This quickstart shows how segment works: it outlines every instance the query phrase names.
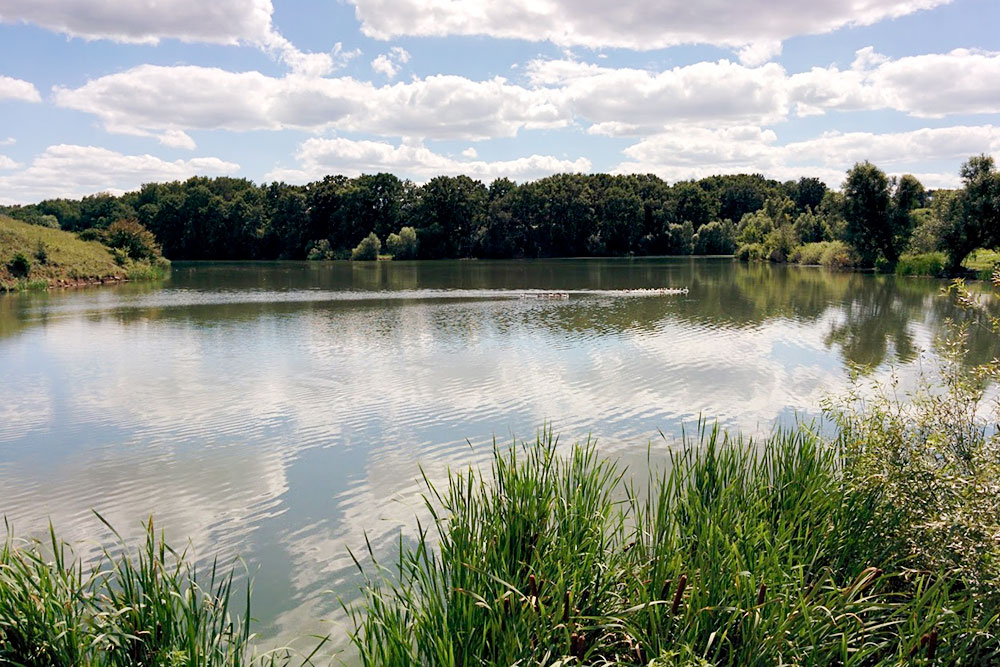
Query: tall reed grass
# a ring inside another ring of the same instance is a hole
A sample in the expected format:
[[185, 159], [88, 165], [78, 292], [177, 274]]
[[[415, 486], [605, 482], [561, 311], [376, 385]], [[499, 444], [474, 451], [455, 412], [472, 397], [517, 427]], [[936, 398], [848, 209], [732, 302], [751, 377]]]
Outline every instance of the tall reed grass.
[[745, 440], [704, 428], [671, 457], [668, 466], [638, 487], [590, 444], [575, 446], [565, 458], [557, 455], [557, 440], [548, 432], [531, 444], [495, 452], [491, 471], [485, 474], [472, 470], [451, 474], [445, 489], [427, 482], [427, 503], [434, 525], [422, 527], [415, 543], [401, 542], [398, 562], [359, 568], [365, 577], [360, 604], [348, 607], [355, 624], [353, 639], [364, 665], [648, 665], [652, 664], [769, 665], [990, 664], [1000, 659], [996, 610], [981, 610], [958, 574], [910, 570], [895, 542], [899, 517], [876, 489], [844, 484], [839, 454], [807, 431], [780, 432], [762, 441]]
[[[15, 540], [8, 525], [7, 537], [0, 552], [0, 664], [57, 666], [180, 665], [203, 667], [287, 663], [292, 655], [286, 651], [255, 655], [250, 628], [250, 588], [237, 600], [231, 570], [224, 574], [215, 562], [206, 572], [198, 572], [185, 553], [172, 550], [156, 532], [150, 519], [142, 548], [130, 549], [120, 537], [116, 551], [105, 550], [97, 565], [90, 567], [51, 529], [47, 542]], [[232, 617], [233, 605], [239, 604], [239, 615]]]

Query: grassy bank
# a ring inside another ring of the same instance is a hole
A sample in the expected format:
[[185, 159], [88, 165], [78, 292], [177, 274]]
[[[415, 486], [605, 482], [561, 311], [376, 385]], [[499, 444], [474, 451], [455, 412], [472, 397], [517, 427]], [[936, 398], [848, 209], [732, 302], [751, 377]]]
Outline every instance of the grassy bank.
[[54, 286], [67, 286], [128, 280], [160, 279], [164, 276], [169, 265], [165, 260], [151, 261], [135, 261], [115, 255], [113, 251], [98, 241], [84, 241], [69, 232], [26, 223], [0, 215], [0, 291], [11, 291], [27, 289], [44, 289]]
[[[709, 429], [674, 452], [668, 466], [639, 484], [586, 443], [560, 456], [553, 436], [495, 453], [491, 471], [454, 473], [442, 490], [429, 485], [427, 500], [435, 521], [415, 545], [402, 544], [398, 563], [363, 567], [362, 603], [349, 607], [356, 628], [353, 637], [364, 665], [580, 664], [593, 665], [800, 665], [993, 664], [1000, 658], [996, 599], [961, 567], [930, 567], [911, 556], [902, 522], [912, 522], [881, 487], [851, 483], [842, 443], [836, 448], [805, 431], [785, 432], [755, 443]], [[46, 545], [8, 541], [0, 554], [0, 663], [74, 665], [303, 663], [309, 658], [285, 653], [256, 656], [248, 625], [250, 599], [240, 599], [237, 619], [231, 618], [231, 577], [212, 569], [203, 577], [158, 538], [150, 525], [144, 548], [110, 554], [92, 572], [82, 567], [54, 535]]]
[[363, 608], [357, 609], [355, 639], [365, 665], [470, 664], [764, 665], [985, 664], [1000, 658], [995, 609], [986, 610], [959, 573], [913, 570], [897, 540], [897, 515], [877, 489], [847, 485], [838, 455], [809, 433], [783, 433], [757, 443], [730, 438], [715, 429], [676, 453], [667, 472], [651, 475], [647, 494], [622, 481], [622, 473], [588, 446], [575, 447], [567, 458], [557, 458], [552, 438], [496, 455], [490, 482], [472, 472], [452, 476], [446, 489], [429, 491], [436, 525], [389, 570], [368, 571]]

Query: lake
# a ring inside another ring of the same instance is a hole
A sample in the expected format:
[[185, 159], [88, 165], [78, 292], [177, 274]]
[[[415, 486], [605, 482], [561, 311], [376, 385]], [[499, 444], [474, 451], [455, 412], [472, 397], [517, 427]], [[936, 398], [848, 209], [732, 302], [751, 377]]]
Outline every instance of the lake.
[[[932, 341], [958, 313], [940, 293], [942, 281], [830, 272], [818, 268], [738, 264], [729, 259], [663, 259], [330, 263], [177, 263], [166, 283], [0, 296], [0, 509], [21, 536], [41, 534], [49, 522], [87, 554], [109, 535], [90, 510], [97, 510], [126, 535], [135, 535], [150, 514], [176, 544], [189, 547], [199, 558], [243, 556], [255, 578], [255, 615], [268, 642], [339, 627], [338, 594], [349, 600], [359, 584], [347, 548], [361, 552], [367, 535], [377, 552], [390, 556], [401, 531], [413, 535], [412, 517], [419, 510], [420, 468], [439, 481], [447, 469], [487, 460], [492, 440], [531, 439], [548, 425], [567, 443], [594, 436], [602, 449], [636, 470], [676, 445], [682, 429], [694, 431], [700, 415], [751, 434], [819, 417], [822, 398], [845, 390], [851, 365], [869, 366], [871, 377], [886, 378], [893, 367], [905, 385], [930, 363]], [[979, 361], [998, 353], [996, 338], [984, 332], [972, 337], [973, 356]], [[687, 286], [687, 295], [652, 295], [631, 289]], [[535, 298], [538, 291], [565, 291], [568, 298]]]

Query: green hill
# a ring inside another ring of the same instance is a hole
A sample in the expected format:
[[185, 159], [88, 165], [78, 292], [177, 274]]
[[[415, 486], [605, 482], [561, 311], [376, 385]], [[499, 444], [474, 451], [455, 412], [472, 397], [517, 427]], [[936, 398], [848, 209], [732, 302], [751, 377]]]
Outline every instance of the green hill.
[[130, 267], [118, 265], [110, 249], [96, 241], [84, 241], [69, 232], [25, 223], [5, 216], [0, 216], [0, 291], [9, 291], [28, 288], [42, 288], [61, 285], [75, 285], [125, 280], [131, 272]]

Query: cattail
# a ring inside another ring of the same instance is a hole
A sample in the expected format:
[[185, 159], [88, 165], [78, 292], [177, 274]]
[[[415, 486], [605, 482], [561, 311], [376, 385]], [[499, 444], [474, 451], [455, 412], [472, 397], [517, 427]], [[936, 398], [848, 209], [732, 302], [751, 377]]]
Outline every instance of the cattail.
[[572, 633], [570, 640], [570, 646], [571, 654], [575, 657], [582, 660], [584, 657], [584, 638], [582, 634]]
[[538, 588], [535, 576], [532, 573], [529, 577], [529, 587], [531, 596], [537, 598], [538, 596]]
[[661, 590], [659, 599], [664, 600], [666, 599], [669, 593], [670, 587], [672, 580], [668, 579], [664, 582]]
[[927, 647], [927, 656], [928, 660], [934, 660], [936, 652], [938, 633], [937, 629], [933, 628], [928, 636]]
[[673, 600], [670, 613], [675, 616], [678, 611], [687, 582], [687, 576], [683, 573], [679, 579], [677, 588]]
[[570, 610], [571, 597], [571, 593], [569, 589], [567, 589], [564, 594], [564, 607], [562, 620], [564, 623], [568, 621]]
[[756, 604], [758, 607], [764, 603], [767, 589], [766, 583], [762, 581], [758, 590]]

